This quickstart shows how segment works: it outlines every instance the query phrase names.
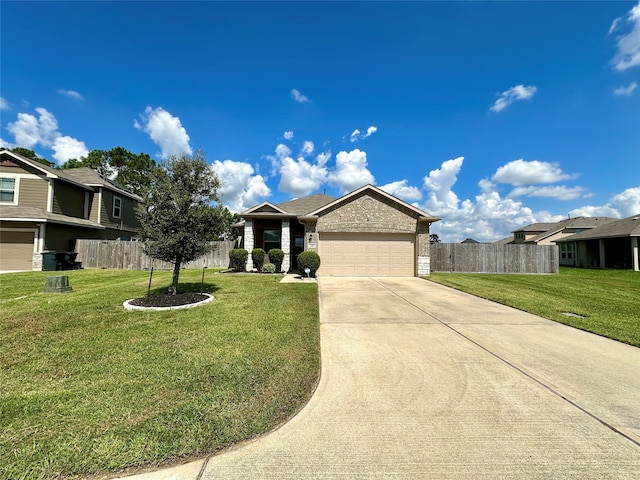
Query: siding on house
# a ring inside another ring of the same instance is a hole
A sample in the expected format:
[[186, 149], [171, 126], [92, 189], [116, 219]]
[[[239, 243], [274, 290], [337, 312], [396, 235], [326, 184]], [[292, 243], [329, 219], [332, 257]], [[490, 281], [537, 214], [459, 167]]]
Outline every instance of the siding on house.
[[48, 203], [49, 182], [45, 179], [41, 178], [21, 178], [19, 186], [19, 197], [18, 204], [21, 206], [41, 208], [46, 211]]
[[67, 184], [60, 182], [56, 182], [54, 189], [53, 208], [53, 213], [56, 213], [79, 218], [84, 218], [84, 211], [85, 191], [73, 187]]

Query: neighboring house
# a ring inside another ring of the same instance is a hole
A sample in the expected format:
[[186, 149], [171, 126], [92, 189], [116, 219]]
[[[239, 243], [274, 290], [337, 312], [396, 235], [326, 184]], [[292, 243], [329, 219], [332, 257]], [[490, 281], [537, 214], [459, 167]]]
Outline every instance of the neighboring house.
[[[574, 234], [593, 229], [598, 227], [615, 221], [617, 219], [606, 217], [576, 217], [553, 223], [537, 223], [529, 225], [513, 231], [513, 244], [520, 244], [553, 245], [559, 240]], [[560, 246], [560, 265], [571, 266], [575, 266], [575, 252], [571, 250], [569, 244], [564, 244]]]
[[128, 239], [135, 235], [139, 224], [134, 213], [135, 206], [142, 199], [110, 181], [102, 178], [92, 169], [87, 168], [56, 170], [7, 150], [0, 150], [0, 270], [39, 270], [43, 268], [42, 253], [52, 251], [74, 251], [76, 239]]
[[[254, 248], [261, 248], [268, 252], [271, 248], [281, 248], [285, 253], [282, 271], [288, 271], [295, 266], [297, 255], [306, 250], [317, 251], [321, 257], [320, 275], [387, 276], [405, 276], [428, 275], [430, 271], [430, 252], [429, 225], [439, 219], [371, 185], [366, 185], [337, 199], [326, 195], [318, 194], [278, 204], [264, 202], [241, 213], [243, 219], [241, 245], [250, 252]], [[249, 257], [248, 270], [254, 268]]]
[[465, 244], [476, 244], [480, 243], [480, 242], [472, 238], [467, 238], [460, 243]]
[[514, 236], [512, 235], [493, 242], [491, 243], [505, 245], [514, 243]]
[[574, 253], [574, 265], [580, 267], [609, 268], [616, 268], [631, 269], [635, 271], [640, 271], [639, 249], [640, 225], [640, 213], [621, 220], [614, 220], [598, 227], [569, 236], [555, 241], [560, 245], [561, 251], [566, 250]]

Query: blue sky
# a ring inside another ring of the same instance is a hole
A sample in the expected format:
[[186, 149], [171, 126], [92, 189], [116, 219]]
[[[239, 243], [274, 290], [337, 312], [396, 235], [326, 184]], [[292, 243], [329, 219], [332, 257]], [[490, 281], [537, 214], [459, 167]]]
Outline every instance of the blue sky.
[[526, 224], [583, 215], [625, 217], [640, 211], [640, 2], [233, 2], [1, 2], [0, 138], [4, 147], [24, 146], [59, 164], [93, 150], [122, 146], [135, 153], [146, 152], [158, 161], [201, 148], [222, 181], [221, 200], [236, 212], [266, 200], [275, 203], [314, 193], [342, 194], [369, 182], [443, 219], [432, 228], [444, 241], [495, 240]]

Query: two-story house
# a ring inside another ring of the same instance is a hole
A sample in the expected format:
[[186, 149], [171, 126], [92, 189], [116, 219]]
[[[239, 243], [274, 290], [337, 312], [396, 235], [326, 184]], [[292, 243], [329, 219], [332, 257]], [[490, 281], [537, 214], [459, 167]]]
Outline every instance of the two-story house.
[[0, 150], [0, 270], [42, 270], [42, 253], [52, 251], [74, 251], [76, 239], [129, 239], [135, 236], [139, 225], [134, 210], [141, 198], [99, 175], [94, 170], [87, 168], [56, 170], [7, 150]]

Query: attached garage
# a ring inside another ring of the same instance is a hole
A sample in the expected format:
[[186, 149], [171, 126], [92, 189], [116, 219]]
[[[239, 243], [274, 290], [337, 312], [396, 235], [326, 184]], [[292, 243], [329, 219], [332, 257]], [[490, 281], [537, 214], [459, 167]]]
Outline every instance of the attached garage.
[[0, 259], [0, 270], [31, 270], [32, 266], [34, 249], [34, 239], [35, 231], [0, 230], [0, 248], [2, 252]]
[[[318, 194], [276, 204], [264, 202], [241, 213], [243, 221], [235, 226], [243, 229], [239, 232], [240, 244], [250, 252], [255, 248], [267, 249], [280, 247], [285, 255], [281, 267], [284, 272], [296, 269], [296, 257], [303, 251], [314, 251], [319, 254], [321, 263], [317, 273], [321, 276], [421, 276], [430, 274], [430, 246], [429, 229], [431, 224], [439, 219], [415, 207], [372, 185], [366, 185], [339, 198]], [[266, 232], [278, 240], [275, 246], [271, 240], [267, 241]], [[250, 272], [254, 268], [250, 256], [246, 267]]]
[[414, 276], [416, 272], [416, 255], [415, 248], [416, 234], [372, 233], [319, 233], [319, 254], [322, 260], [319, 274], [323, 275], [362, 276]]

